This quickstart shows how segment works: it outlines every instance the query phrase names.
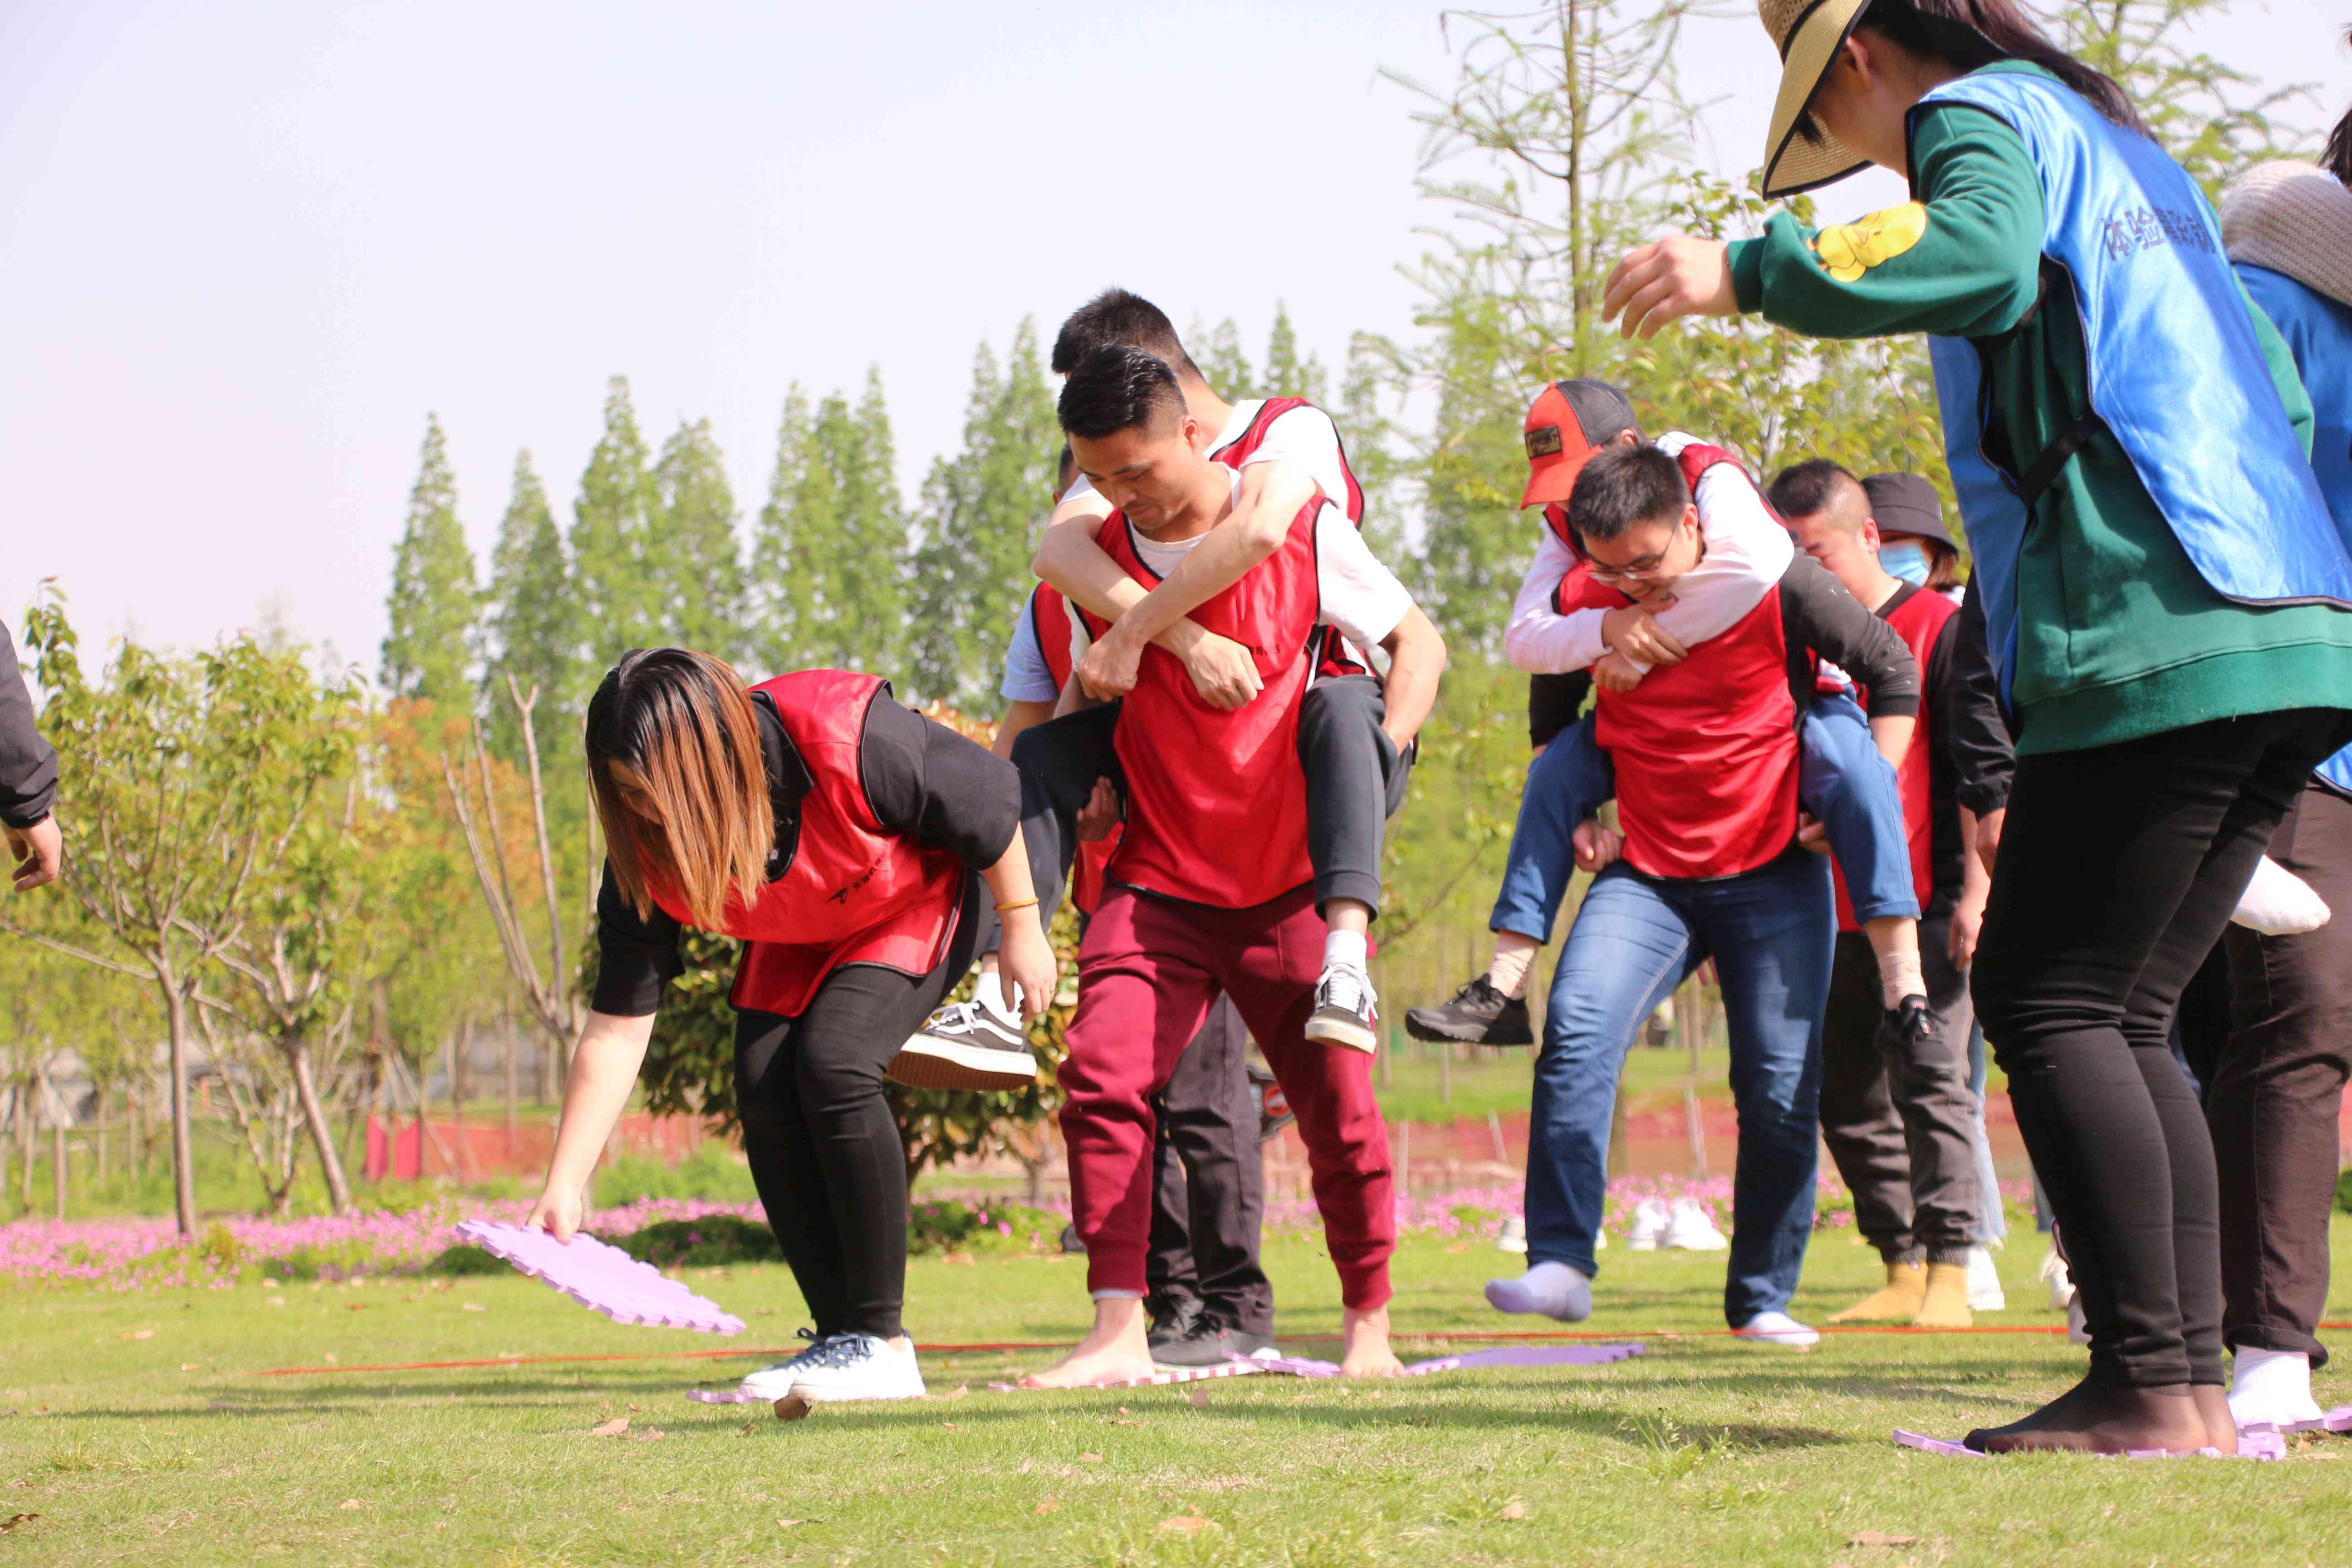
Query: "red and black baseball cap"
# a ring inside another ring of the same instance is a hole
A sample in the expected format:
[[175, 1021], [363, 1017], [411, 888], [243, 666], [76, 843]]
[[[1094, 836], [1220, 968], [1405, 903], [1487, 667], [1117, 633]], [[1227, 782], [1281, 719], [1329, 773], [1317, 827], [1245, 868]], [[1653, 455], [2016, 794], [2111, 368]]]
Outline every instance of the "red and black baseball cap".
[[1625, 430], [1637, 427], [1633, 414], [1624, 394], [1613, 385], [1595, 380], [1568, 380], [1550, 384], [1537, 396], [1527, 416], [1522, 431], [1531, 472], [1520, 507], [1567, 502], [1577, 475], [1594, 454]]

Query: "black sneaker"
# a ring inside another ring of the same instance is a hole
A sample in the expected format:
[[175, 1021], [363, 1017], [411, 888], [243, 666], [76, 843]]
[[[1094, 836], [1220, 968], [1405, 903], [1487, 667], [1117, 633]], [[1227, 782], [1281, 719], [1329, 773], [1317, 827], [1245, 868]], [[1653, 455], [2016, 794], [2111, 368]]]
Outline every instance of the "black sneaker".
[[1233, 1354], [1254, 1360], [1276, 1358], [1280, 1354], [1273, 1336], [1235, 1329], [1227, 1331], [1225, 1336], [1229, 1352]]
[[1028, 1087], [1037, 1080], [1037, 1062], [1027, 1037], [976, 1003], [947, 1005], [935, 1012], [921, 1030], [908, 1039], [887, 1068], [887, 1078], [915, 1088], [974, 1090], [1011, 1090]]
[[1086, 1247], [1073, 1224], [1066, 1224], [1060, 1234], [1057, 1245], [1062, 1254], [1083, 1256], [1086, 1252]]
[[1915, 1058], [1933, 1044], [1934, 1020], [1926, 996], [1915, 994], [1903, 997], [1895, 1008], [1883, 1012], [1877, 1029], [1876, 1045], [1884, 1057]]
[[1407, 1032], [1413, 1037], [1426, 1041], [1451, 1041], [1494, 1046], [1522, 1046], [1534, 1044], [1526, 999], [1507, 997], [1481, 973], [1465, 985], [1445, 1005], [1409, 1009], [1404, 1016]]
[[1272, 1342], [1263, 1336], [1246, 1335], [1221, 1327], [1213, 1321], [1201, 1321], [1186, 1337], [1152, 1347], [1154, 1365], [1165, 1372], [1222, 1366], [1238, 1358], [1249, 1358], [1261, 1347], [1271, 1348]]
[[1199, 1302], [1188, 1299], [1179, 1301], [1163, 1314], [1155, 1311], [1147, 1337], [1148, 1347], [1156, 1358], [1162, 1349], [1187, 1340], [1198, 1331], [1201, 1321]]
[[1377, 1050], [1377, 998], [1367, 971], [1352, 963], [1328, 964], [1323, 971], [1315, 993], [1316, 1009], [1304, 1029], [1306, 1038], [1369, 1053]]
[[1258, 1116], [1258, 1141], [1263, 1143], [1277, 1136], [1284, 1128], [1295, 1122], [1296, 1115], [1274, 1074], [1254, 1064], [1245, 1064], [1245, 1073], [1250, 1085], [1251, 1096]]

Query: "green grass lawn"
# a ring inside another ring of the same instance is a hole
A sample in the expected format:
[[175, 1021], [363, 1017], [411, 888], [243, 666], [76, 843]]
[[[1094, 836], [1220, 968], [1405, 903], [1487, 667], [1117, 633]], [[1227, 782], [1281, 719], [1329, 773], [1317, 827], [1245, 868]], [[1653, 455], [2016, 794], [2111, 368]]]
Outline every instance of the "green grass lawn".
[[[2033, 1458], [1955, 1462], [1895, 1450], [1886, 1436], [1898, 1424], [1950, 1435], [2024, 1412], [2074, 1378], [2082, 1355], [2053, 1336], [1836, 1337], [1808, 1355], [1700, 1337], [1654, 1342], [1648, 1355], [1608, 1368], [1450, 1375], [1376, 1386], [1255, 1377], [1184, 1388], [1046, 1395], [989, 1394], [986, 1383], [1047, 1359], [1041, 1353], [926, 1357], [933, 1401], [819, 1413], [785, 1426], [757, 1407], [702, 1407], [681, 1397], [697, 1377], [729, 1383], [750, 1363], [666, 1360], [388, 1373], [358, 1370], [374, 1363], [710, 1349], [721, 1342], [610, 1324], [519, 1277], [119, 1294], [17, 1289], [0, 1298], [0, 1561], [50, 1563], [2319, 1563], [2352, 1561], [2352, 1438], [2305, 1441], [2284, 1465]], [[1086, 1315], [1078, 1259], [983, 1257], [977, 1264], [919, 1258], [911, 1272], [909, 1325], [927, 1342], [1067, 1338]], [[1611, 1250], [1592, 1327], [1718, 1328], [1721, 1258]], [[1498, 1327], [1475, 1287], [1509, 1260], [1486, 1248], [1416, 1237], [1400, 1253], [1397, 1321], [1406, 1334]], [[797, 1293], [781, 1267], [702, 1272], [693, 1282], [751, 1321], [753, 1344], [782, 1345], [801, 1321]], [[1268, 1242], [1287, 1334], [1336, 1328], [1335, 1282], [1312, 1240]], [[1831, 1232], [1818, 1238], [1796, 1310], [1817, 1321], [1873, 1282], [1872, 1255]], [[2017, 1309], [1987, 1322], [2045, 1326], [2030, 1237], [2002, 1258]], [[256, 1373], [332, 1359], [350, 1371], [296, 1379]], [[2321, 1374], [2322, 1403], [2352, 1401], [2352, 1375]], [[622, 1416], [627, 1435], [589, 1435]]]

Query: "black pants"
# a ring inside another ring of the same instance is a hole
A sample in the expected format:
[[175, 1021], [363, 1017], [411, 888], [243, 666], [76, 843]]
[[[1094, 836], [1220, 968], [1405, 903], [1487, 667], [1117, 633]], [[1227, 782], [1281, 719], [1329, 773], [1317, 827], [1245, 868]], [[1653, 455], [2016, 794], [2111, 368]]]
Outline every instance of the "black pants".
[[1153, 1216], [1147, 1266], [1151, 1316], [1163, 1323], [1191, 1309], [1216, 1326], [1270, 1335], [1274, 1296], [1258, 1258], [1265, 1203], [1256, 1117], [1244, 1068], [1248, 1033], [1230, 1000], [1220, 996], [1157, 1101]]
[[2204, 1119], [2170, 1048], [2170, 1026], [2182, 990], [2221, 935], [2260, 858], [2314, 766], [2334, 748], [2343, 714], [2306, 709], [2202, 723], [2111, 746], [2019, 757], [1974, 977], [1976, 1001], [2005, 1074], [2026, 1145], [2053, 1205], [2091, 1333], [2091, 1376], [2107, 1384], [2148, 1387], [2224, 1381], [2215, 1160]]
[[[1409, 784], [1412, 756], [1401, 755], [1381, 728], [1385, 702], [1380, 681], [1371, 676], [1351, 676], [1318, 682], [1303, 698], [1297, 744], [1307, 784], [1308, 844], [1318, 907], [1333, 897], [1356, 898], [1377, 913], [1381, 904], [1381, 868], [1386, 819], [1402, 807]], [[1073, 823], [1099, 777], [1125, 784], [1113, 742], [1118, 705], [1114, 703], [1076, 712], [1026, 730], [1014, 742], [1013, 759], [1023, 773], [1023, 828], [1034, 883], [1047, 910], [1056, 906], [1076, 849]]]
[[1878, 966], [1865, 934], [1839, 933], [1825, 1020], [1820, 1114], [1823, 1139], [1854, 1201], [1857, 1227], [1886, 1261], [1964, 1262], [1981, 1209], [1973, 1136], [1978, 1098], [1969, 1089], [1968, 1042], [1972, 1020], [1968, 973], [1953, 967], [1948, 955], [1948, 915], [1930, 915], [1918, 923], [1919, 946], [1933, 1028], [1918, 1051], [1883, 1056], [1877, 1039], [1883, 1007]]
[[2218, 1171], [2224, 1339], [2231, 1347], [2305, 1352], [2315, 1368], [2326, 1364], [2327, 1352], [2315, 1334], [2329, 1284], [2329, 1226], [2338, 1172], [2338, 1112], [2352, 1064], [2352, 802], [2314, 780], [2270, 842], [2270, 857], [2310, 884], [2335, 913], [2329, 922], [2313, 932], [2272, 937], [2232, 925], [2198, 984], [2217, 987], [2223, 1009], [2193, 1019], [2184, 1004], [2182, 1041], [2200, 1083]]
[[887, 1338], [901, 1334], [907, 1248], [908, 1181], [904, 1151], [885, 1087], [884, 1069], [971, 964], [984, 884], [969, 874], [955, 940], [939, 965], [920, 977], [870, 963], [843, 966], [829, 974], [806, 1010], [795, 1019], [749, 1010], [738, 1012], [735, 1070], [746, 1152], [761, 1201], [820, 1334], [856, 1331]]

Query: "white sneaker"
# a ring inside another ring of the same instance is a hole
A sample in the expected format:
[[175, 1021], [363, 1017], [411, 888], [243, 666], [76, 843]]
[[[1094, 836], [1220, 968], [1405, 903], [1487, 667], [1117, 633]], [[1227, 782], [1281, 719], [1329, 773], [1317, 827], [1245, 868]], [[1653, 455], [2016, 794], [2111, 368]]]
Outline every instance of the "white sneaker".
[[1969, 1307], [1972, 1312], [1990, 1312], [2006, 1310], [2005, 1292], [1990, 1248], [1980, 1244], [1969, 1247], [1967, 1284]]
[[1509, 1215], [1503, 1220], [1495, 1244], [1496, 1249], [1508, 1253], [1524, 1254], [1528, 1251], [1525, 1220], [1521, 1215]]
[[2268, 1351], [2242, 1346], [2233, 1353], [2233, 1380], [2227, 1398], [2235, 1422], [2241, 1427], [2262, 1423], [2283, 1426], [2321, 1419], [2323, 1415], [2311, 1392], [2308, 1353]]
[[2038, 1278], [2046, 1285], [2050, 1310], [2054, 1311], [2068, 1310], [2073, 1305], [2076, 1293], [2069, 1268], [2053, 1246], [2047, 1250], [2038, 1270]]
[[2070, 1295], [2066, 1309], [2068, 1340], [2078, 1346], [2088, 1346], [2092, 1341], [2087, 1330], [2086, 1316], [2078, 1294]]
[[830, 1336], [819, 1336], [809, 1328], [798, 1330], [799, 1337], [810, 1342], [803, 1350], [785, 1362], [754, 1372], [742, 1379], [739, 1389], [742, 1394], [770, 1403], [791, 1393], [795, 1379], [811, 1365], [813, 1357], [830, 1342]]
[[1368, 973], [1354, 963], [1328, 964], [1321, 973], [1315, 994], [1316, 1010], [1303, 1029], [1307, 1038], [1370, 1053], [1377, 1049], [1377, 997]]
[[2261, 859], [2231, 917], [2232, 922], [2265, 934], [2280, 935], [2305, 933], [2325, 925], [2330, 918], [2330, 908], [2306, 882], [2265, 856]]
[[867, 1333], [845, 1332], [821, 1339], [797, 1359], [806, 1363], [794, 1378], [790, 1391], [812, 1402], [919, 1399], [927, 1393], [910, 1341], [905, 1350], [894, 1350], [887, 1342]]
[[1680, 1197], [1675, 1201], [1659, 1244], [1666, 1248], [1708, 1251], [1727, 1250], [1728, 1243], [1708, 1214], [1693, 1200]]
[[1769, 1344], [1794, 1350], [1811, 1350], [1819, 1344], [1820, 1333], [1782, 1312], [1768, 1311], [1758, 1315], [1744, 1324], [1735, 1326], [1735, 1333], [1747, 1342]]
[[1670, 1219], [1666, 1205], [1655, 1199], [1644, 1199], [1638, 1203], [1628, 1235], [1627, 1245], [1630, 1250], [1649, 1251], [1657, 1249], [1669, 1226]]

